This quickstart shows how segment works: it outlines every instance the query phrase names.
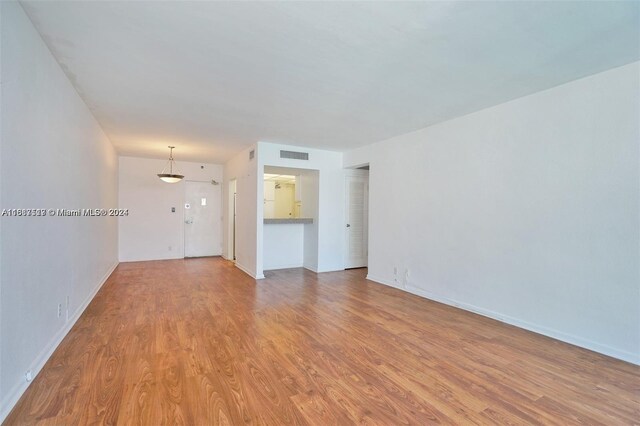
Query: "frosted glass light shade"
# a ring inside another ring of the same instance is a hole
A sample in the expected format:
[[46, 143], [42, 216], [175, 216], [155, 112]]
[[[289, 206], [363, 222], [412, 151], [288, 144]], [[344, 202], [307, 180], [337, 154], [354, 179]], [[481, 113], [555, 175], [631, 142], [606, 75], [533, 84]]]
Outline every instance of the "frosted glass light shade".
[[176, 183], [183, 179], [184, 177], [183, 175], [175, 174], [170, 174], [162, 173], [157, 175], [161, 180], [167, 183]]

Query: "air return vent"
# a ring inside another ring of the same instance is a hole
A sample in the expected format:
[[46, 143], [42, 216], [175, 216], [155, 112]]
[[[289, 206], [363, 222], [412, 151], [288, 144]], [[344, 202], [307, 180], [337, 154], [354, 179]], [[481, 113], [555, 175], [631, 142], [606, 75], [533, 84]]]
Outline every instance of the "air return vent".
[[300, 152], [281, 150], [280, 153], [280, 158], [284, 158], [302, 160], [308, 160], [309, 158], [309, 154], [305, 152]]

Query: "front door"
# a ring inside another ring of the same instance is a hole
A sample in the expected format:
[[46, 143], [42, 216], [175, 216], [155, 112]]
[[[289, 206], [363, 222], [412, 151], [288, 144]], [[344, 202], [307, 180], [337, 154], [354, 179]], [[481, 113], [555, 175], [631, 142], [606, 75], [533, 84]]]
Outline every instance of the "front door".
[[196, 257], [220, 255], [222, 246], [221, 229], [221, 193], [220, 186], [207, 182], [193, 182], [185, 181], [185, 200], [184, 213], [185, 223], [184, 227], [185, 247], [185, 257]]

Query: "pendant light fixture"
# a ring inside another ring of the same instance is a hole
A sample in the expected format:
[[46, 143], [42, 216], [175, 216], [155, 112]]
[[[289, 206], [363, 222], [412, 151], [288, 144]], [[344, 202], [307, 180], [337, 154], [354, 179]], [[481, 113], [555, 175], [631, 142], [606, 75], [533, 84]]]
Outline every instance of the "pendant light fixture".
[[[185, 177], [178, 173], [174, 173], [173, 170], [174, 164], [175, 162], [172, 155], [172, 152], [175, 147], [173, 146], [169, 146], [170, 152], [169, 160], [168, 161], [161, 173], [156, 175], [163, 181], [169, 183], [177, 183]], [[169, 172], [165, 174], [166, 170], [168, 164], [169, 168]]]

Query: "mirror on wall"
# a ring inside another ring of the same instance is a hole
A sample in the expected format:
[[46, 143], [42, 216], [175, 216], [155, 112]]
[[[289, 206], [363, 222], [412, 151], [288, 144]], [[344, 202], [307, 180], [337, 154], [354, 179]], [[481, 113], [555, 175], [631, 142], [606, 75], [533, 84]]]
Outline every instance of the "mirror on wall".
[[289, 218], [299, 218], [301, 210], [300, 181], [299, 183], [300, 176], [292, 175], [269, 173], [264, 173], [264, 218], [276, 218], [280, 219]]

